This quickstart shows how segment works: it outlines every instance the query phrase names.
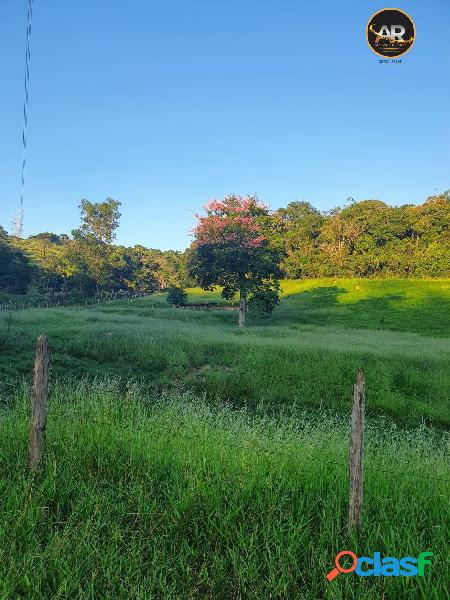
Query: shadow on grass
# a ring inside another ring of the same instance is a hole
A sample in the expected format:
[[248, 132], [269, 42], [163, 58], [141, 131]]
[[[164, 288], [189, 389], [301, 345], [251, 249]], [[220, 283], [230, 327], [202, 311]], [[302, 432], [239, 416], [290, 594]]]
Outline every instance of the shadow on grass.
[[297, 324], [320, 325], [338, 325], [351, 328], [384, 329], [397, 331], [410, 332], [440, 337], [444, 337], [450, 334], [450, 306], [448, 300], [440, 293], [430, 293], [418, 303], [411, 303], [405, 294], [397, 293], [382, 296], [360, 299], [353, 302], [341, 302], [340, 298], [350, 291], [337, 286], [329, 286], [311, 289], [298, 294], [291, 294], [285, 297], [270, 319], [272, 325]]

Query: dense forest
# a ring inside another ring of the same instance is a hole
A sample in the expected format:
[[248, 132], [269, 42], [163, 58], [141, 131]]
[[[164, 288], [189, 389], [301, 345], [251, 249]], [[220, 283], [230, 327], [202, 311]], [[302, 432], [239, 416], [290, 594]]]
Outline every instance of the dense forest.
[[[267, 236], [280, 250], [280, 269], [283, 276], [289, 278], [340, 277], [450, 277], [450, 191], [428, 198], [423, 204], [394, 207], [377, 200], [354, 201], [341, 208], [322, 213], [306, 201], [294, 202], [272, 212], [265, 226]], [[114, 243], [120, 217], [120, 203], [109, 198], [105, 202], [95, 203], [84, 200], [80, 203], [81, 223], [70, 235], [45, 232], [22, 239], [11, 236], [0, 225], [0, 293], [24, 294], [31, 290], [47, 296], [86, 296], [108, 292], [154, 292], [174, 285], [183, 287], [194, 283], [189, 277], [187, 269], [189, 249], [184, 252], [150, 249], [140, 245], [125, 247]]]

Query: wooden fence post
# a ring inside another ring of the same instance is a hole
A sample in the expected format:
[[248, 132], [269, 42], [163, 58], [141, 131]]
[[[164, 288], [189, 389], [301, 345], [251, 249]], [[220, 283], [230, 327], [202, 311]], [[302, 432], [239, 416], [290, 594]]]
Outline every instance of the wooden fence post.
[[362, 370], [358, 368], [356, 379], [354, 386], [354, 395], [351, 426], [351, 437], [349, 459], [349, 495], [348, 526], [349, 530], [354, 530], [359, 531], [361, 526], [361, 518], [363, 495], [363, 466], [364, 444], [364, 405], [365, 387], [364, 376]]
[[42, 460], [44, 443], [47, 411], [48, 383], [49, 354], [48, 345], [48, 341], [45, 335], [41, 335], [37, 341], [34, 368], [34, 378], [32, 392], [32, 410], [29, 440], [29, 468], [33, 471], [37, 470]]

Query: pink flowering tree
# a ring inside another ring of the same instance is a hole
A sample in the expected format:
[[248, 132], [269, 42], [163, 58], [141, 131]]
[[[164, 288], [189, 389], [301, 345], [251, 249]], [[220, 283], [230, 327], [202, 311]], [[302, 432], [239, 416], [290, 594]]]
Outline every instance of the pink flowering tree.
[[191, 246], [188, 266], [190, 275], [194, 277], [203, 289], [211, 290], [216, 286], [222, 286], [222, 297], [229, 299], [239, 292], [239, 326], [245, 326], [247, 302], [252, 303], [264, 312], [271, 312], [278, 302], [280, 251], [272, 245], [265, 234], [270, 220], [268, 207], [260, 202], [256, 197], [244, 197], [232, 195], [220, 200], [213, 200], [204, 205], [205, 215], [196, 215], [197, 223], [193, 231], [194, 241]]

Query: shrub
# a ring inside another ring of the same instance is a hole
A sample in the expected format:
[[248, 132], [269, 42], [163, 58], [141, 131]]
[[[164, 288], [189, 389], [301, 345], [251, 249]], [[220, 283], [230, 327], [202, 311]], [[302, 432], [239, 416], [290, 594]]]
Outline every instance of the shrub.
[[178, 307], [185, 306], [188, 298], [187, 294], [183, 288], [175, 286], [170, 286], [168, 290], [167, 298], [167, 302], [174, 307]]
[[264, 316], [270, 315], [277, 306], [278, 306], [279, 302], [278, 286], [268, 286], [254, 292], [249, 299], [249, 309], [253, 312], [259, 315]]

